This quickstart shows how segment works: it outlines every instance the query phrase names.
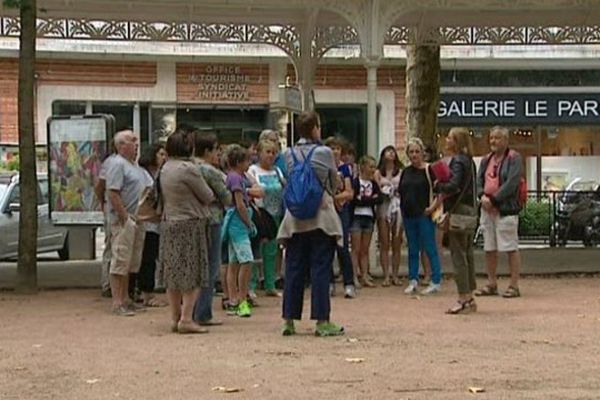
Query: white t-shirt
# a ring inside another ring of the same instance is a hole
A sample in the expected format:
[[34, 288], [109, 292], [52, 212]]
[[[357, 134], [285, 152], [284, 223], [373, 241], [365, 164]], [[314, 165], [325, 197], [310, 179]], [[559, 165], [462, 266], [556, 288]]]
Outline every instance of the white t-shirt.
[[[373, 184], [371, 180], [367, 180], [359, 179], [359, 183], [360, 187], [359, 192], [359, 196], [363, 198], [367, 197], [371, 197], [373, 194]], [[369, 206], [357, 206], [354, 210], [354, 215], [361, 216], [367, 216], [372, 217], [374, 216], [373, 212], [373, 208]]]
[[266, 170], [262, 168], [257, 164], [249, 166], [248, 174], [253, 177], [257, 184], [262, 187], [266, 195], [261, 199], [255, 199], [256, 206], [263, 208], [273, 216], [280, 217], [283, 215], [283, 175], [280, 170], [276, 167], [270, 170]]

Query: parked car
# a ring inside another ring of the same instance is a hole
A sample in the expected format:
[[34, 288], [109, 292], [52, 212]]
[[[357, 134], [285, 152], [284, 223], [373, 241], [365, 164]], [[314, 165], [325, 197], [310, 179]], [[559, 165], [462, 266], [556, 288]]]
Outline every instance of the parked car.
[[[20, 196], [19, 175], [15, 173], [0, 174], [0, 259], [9, 259], [17, 257], [18, 253], [19, 234]], [[37, 199], [38, 217], [38, 239], [37, 244], [39, 253], [57, 251], [61, 260], [68, 260], [69, 254], [67, 235], [68, 231], [66, 227], [55, 226], [50, 219], [49, 213], [48, 184], [48, 177], [44, 174], [38, 174], [38, 195]]]

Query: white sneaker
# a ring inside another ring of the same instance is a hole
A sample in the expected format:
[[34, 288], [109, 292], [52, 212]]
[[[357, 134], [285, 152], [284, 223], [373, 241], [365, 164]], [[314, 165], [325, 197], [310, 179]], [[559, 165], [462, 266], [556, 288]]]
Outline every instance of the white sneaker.
[[406, 289], [404, 291], [405, 294], [412, 294], [416, 293], [418, 285], [418, 282], [415, 280], [410, 280], [408, 285]]
[[441, 284], [435, 284], [431, 283], [430, 285], [420, 292], [423, 295], [428, 295], [436, 293], [441, 291]]
[[335, 297], [336, 295], [336, 287], [334, 283], [330, 283], [329, 288], [329, 293], [330, 297]]
[[352, 285], [346, 285], [344, 289], [344, 297], [348, 299], [352, 299], [356, 297], [356, 291], [354, 286]]

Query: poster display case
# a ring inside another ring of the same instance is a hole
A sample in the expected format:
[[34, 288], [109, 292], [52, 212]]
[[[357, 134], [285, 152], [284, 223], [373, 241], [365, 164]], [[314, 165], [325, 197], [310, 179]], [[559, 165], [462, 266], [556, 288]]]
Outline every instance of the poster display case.
[[49, 197], [50, 218], [55, 225], [103, 225], [103, 215], [99, 201], [93, 189], [98, 179], [101, 164], [109, 150], [109, 142], [114, 133], [114, 118], [109, 115], [98, 114], [94, 115], [52, 117], [48, 119], [48, 137], [47, 141], [48, 151]]

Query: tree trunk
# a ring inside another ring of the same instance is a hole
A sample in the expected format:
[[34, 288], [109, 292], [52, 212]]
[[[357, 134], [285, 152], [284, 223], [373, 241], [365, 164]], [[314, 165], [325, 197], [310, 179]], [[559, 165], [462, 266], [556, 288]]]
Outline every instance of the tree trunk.
[[416, 44], [407, 45], [406, 87], [407, 137], [420, 137], [426, 145], [433, 145], [435, 141], [435, 136], [437, 125], [437, 115], [439, 107], [440, 75], [440, 45], [424, 44], [416, 40]]
[[33, 293], [37, 291], [37, 225], [37, 185], [34, 123], [34, 81], [36, 34], [36, 0], [20, 0], [20, 18], [21, 22], [19, 72], [18, 107], [20, 175], [20, 208], [18, 260], [16, 290], [21, 293]]

